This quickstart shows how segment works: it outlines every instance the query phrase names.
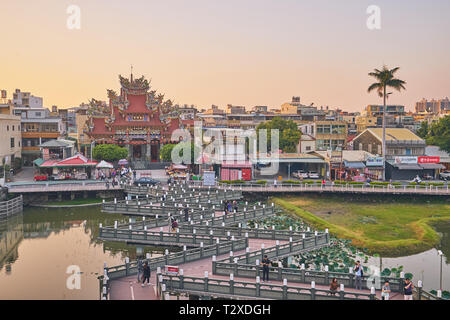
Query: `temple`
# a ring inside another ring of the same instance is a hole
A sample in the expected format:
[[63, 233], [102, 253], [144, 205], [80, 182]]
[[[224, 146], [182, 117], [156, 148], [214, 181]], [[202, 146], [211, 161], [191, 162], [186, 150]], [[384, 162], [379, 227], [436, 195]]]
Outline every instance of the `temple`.
[[178, 106], [174, 106], [171, 100], [164, 100], [164, 95], [152, 90], [149, 81], [143, 77], [135, 79], [131, 73], [130, 80], [119, 75], [121, 88], [119, 95], [113, 90], [108, 90], [109, 105], [93, 99], [90, 102], [90, 108], [85, 126], [83, 131], [97, 144], [115, 144], [128, 148], [128, 157], [135, 168], [145, 169], [151, 167], [151, 163], [160, 162], [159, 153], [161, 146], [167, 143], [177, 143], [178, 141], [171, 141], [172, 132], [184, 126], [179, 116]]

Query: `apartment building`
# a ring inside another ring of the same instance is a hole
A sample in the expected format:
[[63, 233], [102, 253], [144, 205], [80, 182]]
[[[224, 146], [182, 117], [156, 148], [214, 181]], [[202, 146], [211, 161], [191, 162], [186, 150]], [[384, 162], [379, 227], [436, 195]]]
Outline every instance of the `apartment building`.
[[339, 148], [344, 149], [346, 145], [348, 133], [348, 125], [346, 121], [317, 121], [299, 125], [299, 129], [303, 132], [301, 133], [312, 136], [315, 140], [315, 150], [320, 151], [335, 150]]
[[50, 116], [50, 111], [46, 108], [34, 108], [22, 106], [15, 106], [13, 111], [15, 115], [20, 117], [21, 121], [22, 141], [22, 156], [24, 165], [28, 166], [32, 165], [32, 162], [40, 156], [40, 149], [39, 145], [50, 140], [56, 139], [65, 135], [64, 125], [61, 118], [59, 117]]
[[446, 99], [439, 99], [437, 100], [433, 99], [430, 101], [424, 98], [420, 101], [416, 103], [415, 109], [416, 113], [423, 113], [444, 114], [450, 112], [450, 101], [448, 97], [444, 98]]

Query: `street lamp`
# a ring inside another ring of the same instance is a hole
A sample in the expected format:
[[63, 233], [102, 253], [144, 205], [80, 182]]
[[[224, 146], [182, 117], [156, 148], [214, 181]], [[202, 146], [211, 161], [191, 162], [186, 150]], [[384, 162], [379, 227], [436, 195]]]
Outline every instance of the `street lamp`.
[[438, 254], [440, 257], [440, 290], [442, 293], [442, 287], [443, 289], [442, 282], [442, 264], [443, 252], [440, 250], [438, 250]]

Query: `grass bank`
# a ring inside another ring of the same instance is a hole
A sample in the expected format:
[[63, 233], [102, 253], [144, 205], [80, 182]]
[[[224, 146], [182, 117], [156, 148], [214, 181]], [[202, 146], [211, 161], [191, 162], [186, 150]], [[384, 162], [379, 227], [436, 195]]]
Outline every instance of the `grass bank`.
[[419, 253], [427, 250], [439, 244], [440, 238], [432, 226], [442, 221], [450, 221], [450, 205], [443, 203], [428, 202], [411, 204], [407, 202], [387, 203], [352, 202], [347, 199], [331, 197], [325, 198], [315, 198], [291, 196], [281, 198], [273, 197], [273, 202], [285, 209], [288, 213], [301, 218], [316, 228], [323, 229], [328, 228], [330, 233], [337, 237], [352, 240], [352, 244], [360, 248], [367, 248], [370, 254], [378, 253], [385, 257], [396, 257]]

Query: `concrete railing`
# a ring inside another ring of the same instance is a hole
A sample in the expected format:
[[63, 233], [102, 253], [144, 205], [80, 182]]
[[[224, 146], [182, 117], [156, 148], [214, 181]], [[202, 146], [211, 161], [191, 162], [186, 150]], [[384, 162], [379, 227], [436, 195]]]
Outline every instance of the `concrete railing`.
[[[145, 259], [143, 262], [147, 262], [151, 270], [156, 270], [167, 265], [179, 265], [215, 256], [223, 255], [232, 251], [237, 251], [244, 250], [248, 245], [248, 239], [245, 238], [232, 241], [221, 242], [211, 245], [188, 250], [184, 247], [183, 251], [169, 254], [167, 250], [165, 255], [160, 257], [150, 258]], [[100, 299], [109, 299], [110, 289], [110, 284], [111, 280], [117, 279], [137, 274], [138, 270], [138, 262], [136, 261], [130, 262], [128, 258], [126, 258], [126, 264], [110, 267], [104, 266], [104, 271], [103, 275], [98, 277], [100, 285]]]
[[109, 228], [102, 228], [100, 225], [99, 234], [99, 239], [110, 241], [114, 241], [135, 242], [148, 244], [167, 245], [167, 246], [174, 245], [179, 245], [193, 246], [212, 245], [216, 243], [217, 239], [222, 242], [231, 240], [226, 237], [217, 237], [213, 235], [204, 235], [193, 233], [188, 234], [177, 232], [153, 232], [145, 230], [136, 230], [128, 229], [130, 230]]
[[23, 196], [21, 195], [13, 199], [6, 201], [4, 201], [0, 202], [0, 218], [7, 218], [15, 214], [20, 213], [23, 211]]
[[196, 234], [211, 234], [211, 232], [216, 236], [228, 236], [243, 237], [247, 236], [248, 238], [263, 239], [272, 240], [289, 241], [291, 237], [294, 241], [302, 239], [304, 234], [306, 238], [314, 236], [314, 232], [308, 231], [302, 231], [265, 229], [253, 228], [231, 227], [224, 227], [189, 225], [181, 225], [179, 228], [180, 232], [187, 233], [191, 233], [195, 230]]
[[311, 288], [302, 288], [288, 285], [288, 281], [284, 280], [282, 285], [276, 284], [261, 284], [259, 277], [253, 282], [234, 281], [234, 274], [230, 274], [230, 280], [210, 278], [205, 274], [204, 278], [196, 277], [190, 277], [182, 275], [175, 276], [158, 274], [157, 285], [157, 290], [160, 297], [164, 297], [166, 292], [180, 293], [187, 292], [191, 295], [208, 296], [217, 296], [225, 298], [235, 298], [237, 297], [257, 299], [284, 300], [376, 300], [375, 290], [371, 290], [371, 293], [338, 291], [335, 296], [330, 290], [318, 289], [315, 288], [315, 283], [311, 283]]
[[[317, 249], [323, 246], [329, 245], [329, 233], [318, 233], [312, 237], [294, 241], [291, 238], [288, 243], [282, 244], [278, 244], [275, 246], [268, 248], [261, 248], [261, 250], [254, 251], [231, 257], [228, 257], [218, 262], [234, 264], [234, 267], [241, 263], [248, 264], [254, 264], [261, 261], [266, 254], [268, 258], [281, 258], [302, 252]], [[215, 263], [213, 261], [213, 274], [214, 272], [214, 267]]]
[[[348, 193], [367, 193], [390, 194], [413, 194], [436, 195], [446, 195], [450, 194], [450, 189], [448, 185], [440, 186], [426, 186], [414, 185], [390, 186], [370, 185], [372, 186], [353, 184], [332, 185], [306, 184], [280, 184], [276, 186], [269, 184], [264, 185], [262, 184], [243, 184], [241, 185], [233, 185], [233, 188], [241, 191], [250, 192], [325, 192]], [[229, 188], [226, 186], [219, 186], [219, 188]]]
[[[333, 278], [336, 278], [339, 284], [344, 284], [345, 287], [351, 288], [355, 288], [356, 280], [356, 276], [350, 267], [351, 273], [346, 273], [326, 271], [305, 270], [303, 265], [303, 267], [299, 269], [290, 268], [270, 267], [269, 270], [269, 279], [280, 281], [286, 279], [290, 282], [307, 284], [313, 281], [319, 285], [329, 286]], [[213, 263], [213, 270], [215, 275], [227, 275], [233, 272], [237, 277], [254, 278], [258, 276], [262, 277], [262, 268], [259, 264], [259, 259], [257, 264], [239, 264], [236, 269], [236, 264], [225, 262], [217, 262]], [[388, 280], [392, 292], [403, 292], [403, 283], [404, 279], [400, 278], [386, 277], [378, 277], [378, 279], [373, 278], [370, 276], [363, 276], [362, 279], [363, 287], [367, 287], [368, 290], [372, 287], [379, 287], [383, 285], [384, 281]], [[367, 285], [369, 282], [370, 286]]]

